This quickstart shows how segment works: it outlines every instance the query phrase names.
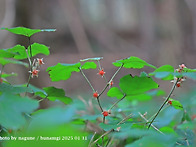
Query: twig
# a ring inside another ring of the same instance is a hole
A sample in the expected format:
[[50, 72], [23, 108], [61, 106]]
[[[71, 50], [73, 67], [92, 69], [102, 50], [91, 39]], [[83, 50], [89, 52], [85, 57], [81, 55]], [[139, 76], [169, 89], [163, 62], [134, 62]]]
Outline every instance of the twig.
[[86, 76], [81, 68], [79, 68], [80, 71], [83, 76], [93, 91], [94, 92], [96, 92], [92, 85]]
[[98, 98], [102, 95], [110, 84], [111, 82], [117, 74], [121, 69], [122, 68], [124, 64], [122, 64], [114, 74], [106, 85], [102, 91], [99, 95]]
[[173, 86], [170, 92], [161, 106], [158, 111], [155, 115], [151, 122], [150, 123], [148, 127], [148, 130], [152, 124], [162, 109], [169, 99], [173, 92], [175, 88], [177, 83], [179, 80], [178, 78], [175, 83], [174, 81], [174, 83]]
[[94, 132], [93, 136], [92, 136], [90, 141], [88, 147], [91, 147], [91, 144], [96, 134], [96, 132]]
[[126, 94], [124, 94], [124, 96], [113, 104], [108, 111], [112, 111], [110, 110], [113, 109], [114, 105], [115, 106], [126, 97]]
[[103, 137], [110, 133], [114, 131], [114, 129], [112, 129], [108, 131], [103, 134], [90, 145], [93, 145]]
[[[162, 134], [165, 134], [162, 132], [152, 124], [150, 125], [157, 131]], [[148, 124], [149, 121], [139, 112], [138, 113]]]
[[130, 114], [120, 121], [117, 125], [120, 125], [121, 124], [132, 116], [134, 115], [132, 113]]
[[[1, 78], [3, 73], [4, 67], [4, 66], [3, 64], [1, 69], [0, 76], [0, 80]], [[0, 81], [0, 83], [1, 83], [1, 82]]]
[[97, 101], [100, 108], [103, 113], [103, 109], [100, 103], [99, 98], [100, 97], [97, 97]]

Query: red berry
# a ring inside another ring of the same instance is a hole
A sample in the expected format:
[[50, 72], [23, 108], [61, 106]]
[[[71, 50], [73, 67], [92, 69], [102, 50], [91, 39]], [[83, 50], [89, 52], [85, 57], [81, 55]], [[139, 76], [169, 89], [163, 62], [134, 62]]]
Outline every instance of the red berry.
[[112, 80], [109, 84], [110, 87], [112, 87], [114, 83], [113, 82]]
[[98, 93], [96, 91], [94, 94], [93, 92], [93, 97], [97, 98], [98, 97]]
[[103, 69], [101, 70], [100, 70], [98, 74], [102, 76], [103, 77], [105, 73]]
[[177, 83], [176, 85], [177, 87], [181, 87], [180, 83]]
[[172, 101], [170, 100], [169, 99], [168, 104], [172, 105]]
[[106, 111], [104, 111], [102, 112], [103, 116], [108, 116], [108, 112]]

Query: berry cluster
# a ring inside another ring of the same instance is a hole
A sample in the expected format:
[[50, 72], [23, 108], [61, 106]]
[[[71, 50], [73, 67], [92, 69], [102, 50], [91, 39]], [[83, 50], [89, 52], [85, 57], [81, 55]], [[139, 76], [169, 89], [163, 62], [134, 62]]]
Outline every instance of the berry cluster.
[[[183, 83], [186, 79], [186, 77], [182, 76], [184, 77], [176, 78], [178, 77], [174, 77], [174, 80], [170, 81], [174, 83], [177, 81], [176, 87], [181, 87], [182, 81]], [[185, 64], [183, 64], [179, 65], [179, 68], [175, 70], [179, 73], [182, 73], [185, 68], [186, 68]]]
[[33, 78], [34, 77], [38, 77], [38, 74], [40, 70], [38, 70], [38, 68], [42, 67], [40, 66], [44, 64], [43, 59], [44, 58], [39, 59], [40, 58], [34, 59], [32, 66], [32, 70], [28, 72], [31, 73], [31, 77]]

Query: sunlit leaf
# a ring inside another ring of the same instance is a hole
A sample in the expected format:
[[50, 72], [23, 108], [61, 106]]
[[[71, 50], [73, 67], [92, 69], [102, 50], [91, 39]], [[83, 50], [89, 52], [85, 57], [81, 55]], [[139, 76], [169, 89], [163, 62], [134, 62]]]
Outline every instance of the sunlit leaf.
[[55, 29], [42, 29], [44, 30], [38, 29], [32, 29], [24, 27], [16, 27], [12, 28], [3, 28], [1, 29], [6, 30], [14, 34], [23, 35], [27, 37], [31, 37], [32, 35], [37, 33], [40, 32], [47, 31], [48, 32], [55, 31]]
[[124, 95], [120, 90], [120, 89], [116, 87], [112, 87], [108, 92], [107, 95], [110, 97], [117, 97], [119, 99], [123, 97]]
[[75, 72], [79, 72], [80, 71], [79, 69], [81, 65], [80, 63], [71, 64], [67, 64], [59, 63], [57, 65], [49, 67], [46, 71], [48, 72], [52, 81], [56, 81], [65, 80], [69, 79], [71, 77], [71, 73], [75, 71]]
[[153, 72], [148, 75], [152, 76], [156, 76], [154, 77], [159, 78], [163, 80], [171, 80], [175, 77], [173, 75], [174, 71], [174, 67], [173, 67], [170, 65], [164, 65], [158, 68]]
[[[31, 45], [32, 57], [38, 54], [50, 55], [48, 54], [50, 54], [49, 49], [50, 48], [42, 44], [36, 43], [34, 43]], [[30, 47], [29, 45], [28, 50], [29, 57], [31, 57], [30, 51]]]
[[82, 65], [81, 69], [96, 69], [97, 67], [97, 65], [93, 62], [86, 62]]
[[9, 58], [11, 58], [15, 56], [17, 54], [15, 53], [10, 52], [6, 49], [0, 49], [0, 57]]
[[119, 85], [121, 89], [127, 96], [130, 95], [135, 95], [143, 93], [148, 91], [154, 89], [158, 88], [159, 85], [155, 82], [151, 79], [153, 78], [147, 77], [140, 77], [136, 76], [132, 77], [131, 75], [127, 75], [123, 77], [120, 80], [120, 81]]
[[12, 73], [10, 74], [4, 73], [0, 76], [3, 78], [5, 78], [13, 76], [17, 76], [17, 73]]
[[148, 66], [152, 68], [156, 68], [156, 67], [139, 58], [137, 57], [132, 56], [130, 57], [125, 59], [119, 60], [118, 60], [115, 62], [113, 62], [113, 65], [118, 67], [122, 66], [123, 63], [123, 67], [128, 68], [135, 68], [140, 69], [144, 67], [144, 66]]

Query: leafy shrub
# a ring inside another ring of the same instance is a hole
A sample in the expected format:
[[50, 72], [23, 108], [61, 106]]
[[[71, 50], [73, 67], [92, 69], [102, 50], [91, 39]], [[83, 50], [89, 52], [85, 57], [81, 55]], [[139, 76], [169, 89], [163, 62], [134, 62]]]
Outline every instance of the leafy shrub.
[[[1, 129], [0, 136], [0, 140], [3, 146], [53, 146], [57, 145], [61, 146], [65, 145], [72, 146], [122, 146], [131, 147], [142, 146], [149, 147], [158, 146], [162, 147], [175, 146], [195, 146], [196, 117], [194, 113], [196, 103], [194, 90], [181, 96], [183, 99], [177, 100], [174, 94], [176, 89], [181, 87], [187, 78], [194, 80], [196, 79], [196, 69], [191, 69], [182, 64], [176, 69], [170, 65], [164, 65], [158, 68], [137, 57], [132, 56], [128, 58], [115, 61], [113, 64], [117, 69], [109, 80], [106, 77], [106, 73], [101, 64], [102, 57], [91, 58], [83, 59], [74, 64], [61, 63], [47, 68], [47, 71], [52, 81], [68, 80], [74, 72], [80, 73], [84, 78], [92, 91], [92, 95], [87, 98], [98, 102], [89, 105], [82, 97], [80, 102], [67, 96], [64, 90], [51, 86], [40, 89], [30, 84], [31, 80], [38, 77], [40, 70], [44, 63], [43, 59], [35, 58], [37, 54], [50, 55], [49, 48], [43, 44], [35, 43], [31, 44], [31, 36], [40, 32], [52, 32], [56, 29], [32, 29], [21, 27], [14, 28], [1, 28], [12, 33], [25, 36], [29, 39], [29, 45], [27, 49], [21, 45], [17, 45], [11, 48], [0, 50], [0, 62], [1, 66], [0, 81], [0, 125]], [[8, 64], [18, 64], [29, 68], [29, 77], [27, 83], [20, 85], [12, 85], [6, 79], [11, 76], [18, 76], [14, 73], [9, 74], [4, 72], [4, 67]], [[97, 73], [100, 78], [104, 78], [106, 82], [105, 86], [100, 93], [96, 90], [86, 75], [84, 70], [95, 69], [98, 68], [99, 72]], [[113, 80], [122, 68], [142, 69], [145, 65], [155, 71], [149, 73], [143, 72], [139, 75], [133, 76], [130, 74], [120, 78], [119, 84], [114, 84]], [[47, 99], [51, 101], [61, 101], [65, 106], [52, 107], [47, 109], [39, 109], [39, 104], [42, 99]], [[170, 81], [174, 84], [168, 94], [163, 90], [159, 88], [159, 84], [155, 82], [153, 78]], [[112, 104], [106, 100], [100, 99], [103, 95], [104, 92], [115, 101]], [[154, 97], [164, 98], [159, 108], [155, 102]], [[96, 113], [92, 114], [88, 113], [92, 106]], [[107, 110], [103, 107], [103, 103], [107, 103]], [[28, 64], [21, 60], [27, 59]], [[154, 108], [152, 113], [148, 108]], [[87, 113], [78, 113], [84, 111]]]

